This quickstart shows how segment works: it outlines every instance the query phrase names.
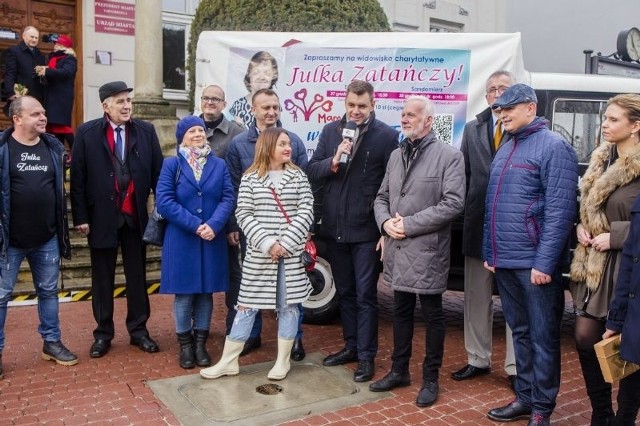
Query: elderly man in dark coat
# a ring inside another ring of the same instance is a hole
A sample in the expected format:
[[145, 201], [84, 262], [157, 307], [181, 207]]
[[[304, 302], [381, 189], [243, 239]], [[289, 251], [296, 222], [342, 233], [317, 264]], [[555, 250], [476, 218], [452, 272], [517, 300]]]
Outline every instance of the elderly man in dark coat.
[[36, 66], [45, 64], [45, 57], [37, 47], [39, 39], [39, 32], [34, 26], [28, 26], [23, 30], [22, 37], [22, 41], [18, 44], [6, 50], [5, 59], [5, 71], [4, 78], [3, 97], [9, 102], [15, 99], [14, 84], [20, 84], [28, 89], [28, 95], [32, 96], [37, 99], [40, 103], [43, 103], [43, 88], [39, 77], [34, 70]]
[[87, 236], [91, 253], [92, 279], [92, 307], [97, 326], [93, 333], [95, 341], [91, 347], [90, 356], [96, 358], [106, 355], [114, 335], [113, 310], [113, 294], [118, 246], [121, 247], [127, 290], [126, 294], [128, 311], [126, 321], [131, 343], [146, 352], [158, 352], [158, 346], [150, 337], [146, 327], [150, 312], [145, 273], [145, 247], [142, 241], [142, 233], [148, 221], [147, 200], [151, 190], [155, 190], [163, 160], [160, 144], [154, 127], [149, 123], [131, 118], [131, 89], [122, 80], [105, 84], [99, 88], [99, 96], [105, 113], [103, 117], [82, 124], [78, 129], [72, 152], [71, 175], [71, 197], [74, 223], [77, 230]]
[[442, 306], [442, 295], [446, 289], [450, 260], [450, 238], [451, 224], [463, 210], [465, 194], [465, 173], [463, 156], [460, 151], [439, 141], [432, 127], [434, 113], [432, 104], [426, 97], [410, 96], [402, 112], [402, 131], [405, 138], [400, 147], [393, 152], [388, 163], [385, 176], [374, 203], [375, 219], [382, 233], [384, 278], [394, 289], [394, 303], [393, 324], [394, 346], [391, 371], [384, 377], [370, 385], [370, 391], [381, 392], [410, 384], [409, 361], [411, 357], [416, 296], [420, 299], [426, 329], [427, 353], [423, 363], [423, 384], [415, 402], [420, 407], [431, 406], [436, 400], [439, 392], [438, 377], [443, 358], [445, 331], [445, 324]]

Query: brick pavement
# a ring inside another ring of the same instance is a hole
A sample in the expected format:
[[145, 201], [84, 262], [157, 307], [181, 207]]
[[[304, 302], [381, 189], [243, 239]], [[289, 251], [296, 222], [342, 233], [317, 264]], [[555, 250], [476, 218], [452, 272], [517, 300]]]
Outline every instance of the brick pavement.
[[[51, 425], [79, 425], [87, 423], [101, 425], [178, 425], [178, 420], [154, 396], [145, 381], [197, 373], [196, 370], [182, 370], [177, 363], [177, 343], [173, 331], [172, 312], [172, 296], [151, 295], [152, 317], [149, 325], [150, 331], [161, 347], [161, 353], [147, 354], [129, 345], [124, 322], [126, 303], [124, 299], [115, 299], [117, 335], [108, 356], [95, 360], [88, 357], [88, 349], [92, 341], [93, 321], [90, 302], [62, 303], [60, 309], [64, 343], [80, 357], [79, 365], [67, 367], [40, 360], [41, 340], [37, 331], [37, 309], [33, 306], [9, 308], [6, 326], [7, 336], [4, 354], [5, 379], [0, 381], [0, 425], [46, 424]], [[440, 378], [440, 398], [433, 407], [422, 409], [415, 406], [414, 401], [420, 385], [422, 357], [424, 353], [424, 328], [419, 322], [414, 341], [414, 356], [411, 363], [412, 386], [393, 391], [393, 397], [331, 412], [311, 415], [285, 424], [290, 425], [405, 425], [409, 424], [450, 425], [461, 424], [492, 425], [485, 415], [490, 408], [509, 402], [512, 398], [502, 366], [504, 354], [504, 329], [499, 313], [494, 330], [494, 368], [492, 374], [471, 381], [454, 382], [449, 374], [466, 363], [462, 325], [462, 293], [446, 292], [445, 297], [447, 328], [444, 363]], [[552, 419], [558, 425], [588, 425], [589, 407], [571, 335], [571, 321], [565, 321], [562, 340], [562, 384], [557, 407]], [[327, 354], [342, 348], [340, 325], [336, 323], [323, 326], [306, 326], [304, 343], [307, 351]], [[275, 316], [269, 312], [266, 317], [262, 349], [241, 359], [241, 366], [276, 359]], [[392, 344], [391, 321], [384, 310], [380, 325], [380, 349], [377, 361], [376, 379], [381, 377], [390, 369]], [[214, 326], [209, 346], [214, 360], [219, 357], [223, 343], [224, 303], [222, 295], [215, 295]]]

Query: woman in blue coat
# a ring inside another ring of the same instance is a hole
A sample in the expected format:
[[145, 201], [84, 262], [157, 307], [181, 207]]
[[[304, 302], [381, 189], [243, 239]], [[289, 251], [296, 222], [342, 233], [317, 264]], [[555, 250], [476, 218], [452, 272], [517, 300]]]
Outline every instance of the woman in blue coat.
[[[606, 324], [606, 330], [602, 337], [605, 339], [621, 332], [620, 357], [626, 361], [640, 364], [640, 326], [640, 296], [640, 254], [640, 196], [637, 196], [631, 208], [631, 222], [629, 234], [624, 244], [618, 277], [614, 292], [614, 297], [609, 307], [608, 318]], [[619, 405], [616, 415], [615, 425], [635, 425], [640, 405], [640, 370], [624, 378], [620, 382], [617, 400]]]
[[214, 155], [207, 143], [204, 120], [195, 116], [187, 116], [178, 122], [176, 132], [178, 147], [178, 156], [165, 159], [157, 185], [156, 196], [157, 210], [167, 221], [162, 253], [161, 281], [160, 292], [174, 294], [174, 316], [180, 349], [179, 361], [182, 368], [192, 368], [196, 366], [210, 366], [211, 360], [206, 348], [213, 307], [212, 293], [226, 291], [228, 280], [228, 267], [226, 233], [226, 225], [234, 206], [234, 189], [225, 162]]

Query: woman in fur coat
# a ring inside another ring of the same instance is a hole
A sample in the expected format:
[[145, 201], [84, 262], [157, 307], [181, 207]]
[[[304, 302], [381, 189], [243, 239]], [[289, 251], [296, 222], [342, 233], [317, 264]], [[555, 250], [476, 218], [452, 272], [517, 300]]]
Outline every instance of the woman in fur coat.
[[626, 94], [617, 96], [609, 100], [602, 125], [602, 134], [605, 141], [592, 154], [589, 166], [580, 183], [580, 222], [577, 227], [578, 243], [571, 266], [571, 292], [576, 312], [575, 335], [576, 345], [587, 390], [592, 406], [591, 425], [608, 425], [614, 417], [611, 398], [611, 385], [604, 381], [593, 346], [601, 339], [620, 264], [622, 246], [629, 232], [631, 204], [640, 192], [640, 95]]

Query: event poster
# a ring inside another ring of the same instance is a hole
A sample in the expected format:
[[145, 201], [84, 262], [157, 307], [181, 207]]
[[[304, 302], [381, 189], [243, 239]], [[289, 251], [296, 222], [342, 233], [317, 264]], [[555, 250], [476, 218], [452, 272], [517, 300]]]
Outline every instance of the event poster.
[[470, 50], [450, 49], [401, 48], [327, 48], [298, 43], [287, 47], [259, 49], [230, 48], [227, 76], [227, 115], [241, 122], [240, 111], [249, 109], [251, 91], [268, 86], [278, 93], [281, 104], [281, 119], [283, 127], [296, 133], [305, 143], [311, 157], [322, 127], [329, 122], [341, 119], [345, 112], [344, 102], [346, 86], [354, 79], [366, 80], [373, 85], [375, 92], [375, 113], [377, 118], [399, 130], [401, 111], [406, 98], [412, 95], [428, 96], [432, 101], [436, 111], [434, 129], [442, 141], [458, 146], [466, 120], [470, 54]]

